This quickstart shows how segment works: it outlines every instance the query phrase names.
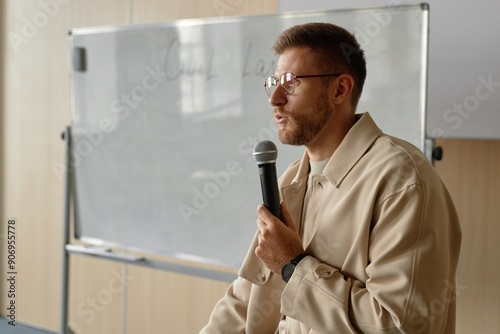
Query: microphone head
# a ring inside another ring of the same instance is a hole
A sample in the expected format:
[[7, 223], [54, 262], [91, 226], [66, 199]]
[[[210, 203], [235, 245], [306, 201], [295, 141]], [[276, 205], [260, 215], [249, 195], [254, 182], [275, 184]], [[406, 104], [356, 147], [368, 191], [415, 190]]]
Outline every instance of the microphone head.
[[277, 147], [272, 141], [268, 140], [264, 140], [259, 142], [254, 146], [253, 153], [254, 158], [258, 165], [271, 163], [275, 163], [278, 155]]

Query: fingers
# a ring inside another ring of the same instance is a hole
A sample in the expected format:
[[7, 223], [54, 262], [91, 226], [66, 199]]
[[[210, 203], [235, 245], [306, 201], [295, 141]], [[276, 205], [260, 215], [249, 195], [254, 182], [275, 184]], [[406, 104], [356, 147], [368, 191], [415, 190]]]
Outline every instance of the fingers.
[[257, 208], [257, 212], [259, 219], [261, 219], [263, 224], [267, 226], [276, 225], [281, 225], [283, 224], [292, 230], [297, 232], [297, 228], [294, 223], [285, 201], [281, 201], [280, 203], [282, 214], [282, 220], [280, 220], [276, 217], [261, 203]]
[[298, 254], [303, 252], [302, 242], [293, 222], [290, 214], [284, 202], [279, 205], [281, 205], [283, 218], [283, 222], [277, 218], [263, 205], [259, 205], [257, 209], [258, 218], [256, 223], [258, 229], [257, 238], [258, 243], [254, 253], [272, 272], [279, 273], [284, 263]]
[[258, 218], [257, 221], [258, 234], [261, 235], [262, 235], [267, 225], [265, 223], [262, 219]]
[[278, 224], [282, 224], [281, 220], [279, 219], [270, 212], [265, 205], [261, 204], [257, 207], [257, 213], [260, 219], [261, 219], [268, 225]]
[[259, 217], [260, 218], [266, 221], [275, 216], [267, 209], [267, 208], [264, 204], [260, 204], [257, 208], [257, 213]]
[[259, 258], [265, 255], [269, 243], [270, 233], [267, 225], [264, 220], [263, 220], [259, 218], [257, 220], [257, 229], [258, 227], [257, 240], [258, 240], [257, 247], [255, 250], [255, 253]]

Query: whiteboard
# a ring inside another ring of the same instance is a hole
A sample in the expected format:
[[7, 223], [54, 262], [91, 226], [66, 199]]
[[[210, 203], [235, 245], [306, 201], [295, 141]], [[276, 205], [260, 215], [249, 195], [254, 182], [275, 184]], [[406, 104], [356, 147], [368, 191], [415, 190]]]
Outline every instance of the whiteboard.
[[424, 6], [400, 6], [398, 14], [386, 22], [388, 8], [291, 13], [250, 17], [185, 20], [147, 25], [72, 29], [70, 35], [72, 96], [71, 149], [70, 159], [74, 175], [75, 234], [78, 239], [92, 244], [113, 246], [165, 255], [200, 262], [239, 268], [256, 229], [256, 207], [262, 201], [257, 167], [252, 156], [253, 147], [259, 140], [270, 139], [276, 143], [279, 151], [277, 168], [280, 175], [292, 161], [301, 158], [304, 148], [280, 145], [276, 135], [277, 130], [263, 85], [264, 78], [274, 74], [277, 58], [270, 50], [274, 40], [284, 29], [296, 24], [317, 21], [336, 23], [351, 31], [362, 29], [368, 68], [368, 75], [358, 111], [368, 111], [385, 132], [403, 138], [425, 151], [425, 112], [428, 9]]

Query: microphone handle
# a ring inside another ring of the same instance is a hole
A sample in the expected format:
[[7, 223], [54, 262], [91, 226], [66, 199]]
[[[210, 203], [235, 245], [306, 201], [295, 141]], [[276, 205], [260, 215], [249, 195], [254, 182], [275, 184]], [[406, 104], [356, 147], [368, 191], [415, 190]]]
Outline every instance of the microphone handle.
[[280, 203], [278, 186], [276, 168], [275, 163], [268, 163], [259, 165], [259, 170], [261, 185], [263, 199], [263, 203], [274, 216], [281, 220], [282, 219]]

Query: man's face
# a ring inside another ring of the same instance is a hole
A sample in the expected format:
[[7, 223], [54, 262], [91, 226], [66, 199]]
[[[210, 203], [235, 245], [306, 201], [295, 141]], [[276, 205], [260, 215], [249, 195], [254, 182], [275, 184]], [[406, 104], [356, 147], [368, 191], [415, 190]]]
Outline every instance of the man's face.
[[[279, 130], [278, 135], [280, 140], [283, 144], [298, 145], [306, 145], [315, 139], [334, 113], [330, 105], [328, 95], [328, 87], [322, 82], [321, 78], [301, 78], [296, 80], [294, 92], [286, 95], [284, 91], [279, 85], [274, 91], [269, 99], [270, 104], [274, 107], [274, 114]], [[286, 72], [291, 72], [297, 76], [321, 74], [317, 68], [313, 55], [307, 48], [290, 48], [280, 55], [274, 76], [279, 80], [280, 76]]]

